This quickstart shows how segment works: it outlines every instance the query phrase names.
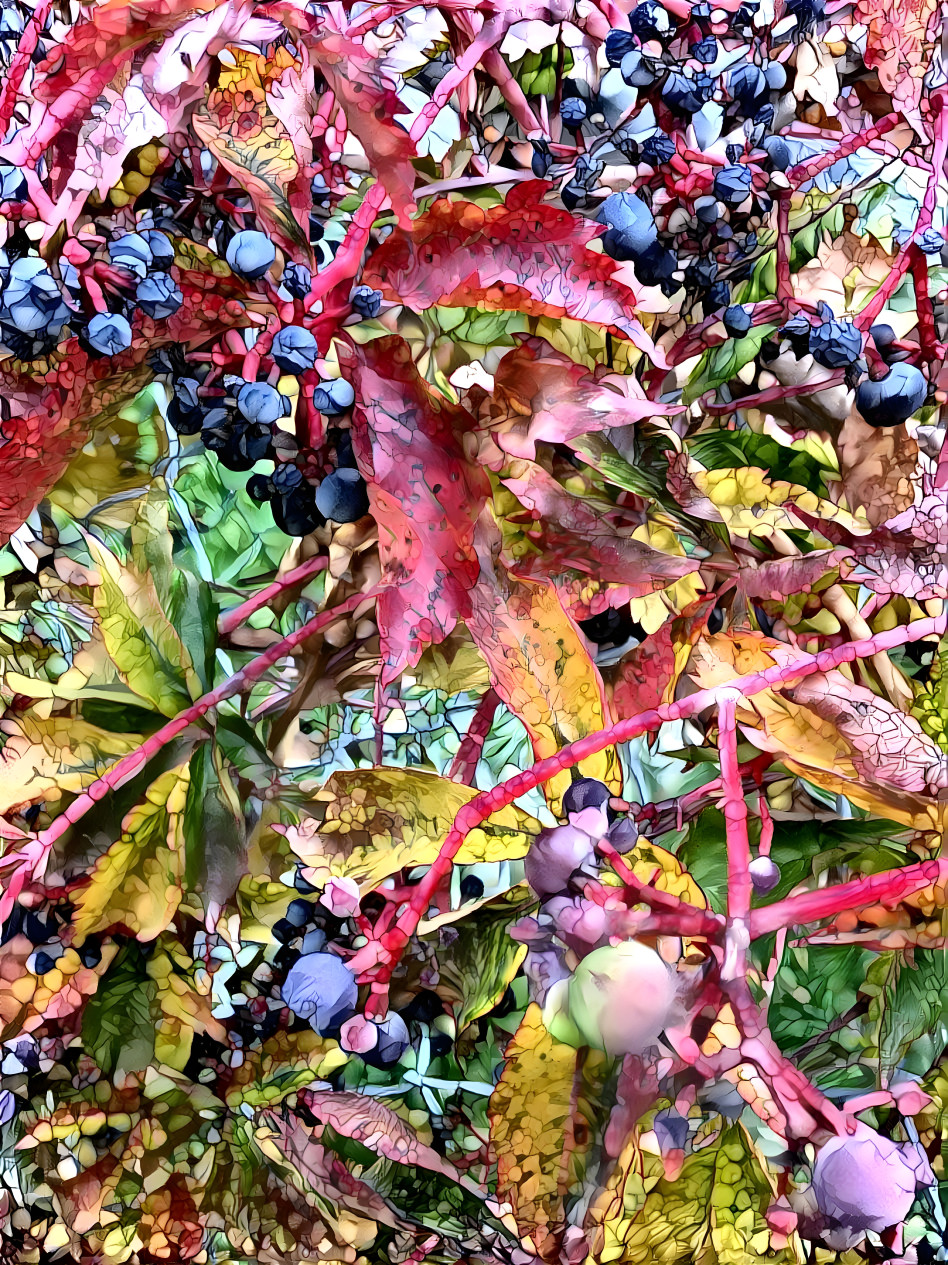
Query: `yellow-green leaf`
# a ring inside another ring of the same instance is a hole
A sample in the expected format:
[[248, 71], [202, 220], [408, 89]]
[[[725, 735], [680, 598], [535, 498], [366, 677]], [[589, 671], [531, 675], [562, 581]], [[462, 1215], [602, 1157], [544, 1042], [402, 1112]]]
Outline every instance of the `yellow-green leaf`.
[[[327, 870], [327, 874], [352, 877], [365, 892], [404, 867], [432, 865], [459, 809], [476, 795], [474, 790], [428, 772], [414, 770], [378, 769], [336, 772], [314, 798], [326, 807], [322, 824], [312, 818], [286, 830], [287, 841], [306, 866]], [[456, 859], [461, 865], [523, 858], [541, 825], [532, 817], [512, 804], [495, 814], [468, 835]]]
[[122, 562], [95, 538], [87, 534], [86, 541], [103, 582], [95, 589], [94, 603], [100, 618], [101, 630], [110, 656], [129, 687], [165, 715], [174, 716], [198, 696], [200, 689], [188, 652], [162, 609], [151, 577]]
[[122, 835], [96, 862], [88, 884], [76, 895], [74, 923], [76, 943], [80, 943], [89, 935], [118, 925], [126, 928], [142, 941], [154, 940], [171, 922], [182, 897], [181, 880], [185, 862], [183, 819], [190, 769], [186, 762], [162, 774], [150, 785], [143, 802], [135, 806], [122, 822]]
[[100, 775], [109, 764], [137, 747], [141, 741], [139, 736], [113, 733], [78, 718], [58, 715], [43, 720], [26, 711], [17, 715], [11, 714], [3, 722], [4, 743], [0, 756], [0, 814], [5, 815], [34, 803], [58, 801], [62, 795], [79, 793]]

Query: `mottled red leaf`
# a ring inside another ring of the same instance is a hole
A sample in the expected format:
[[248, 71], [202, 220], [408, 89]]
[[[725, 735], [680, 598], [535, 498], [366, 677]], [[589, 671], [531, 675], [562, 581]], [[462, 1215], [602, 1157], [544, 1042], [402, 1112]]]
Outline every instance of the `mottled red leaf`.
[[540, 201], [548, 186], [532, 180], [512, 189], [504, 205], [486, 209], [464, 201], [437, 200], [414, 224], [411, 231], [399, 230], [392, 234], [368, 261], [363, 281], [417, 311], [440, 305], [521, 311], [534, 316], [568, 317], [608, 328], [624, 335], [661, 367], [667, 366], [662, 352], [656, 348], [635, 315], [636, 291], [614, 278], [618, 266], [608, 257], [589, 250], [586, 243], [600, 231], [599, 226]]
[[934, 0], [858, 0], [854, 19], [867, 27], [865, 65], [877, 70], [882, 88], [889, 93], [898, 107], [915, 109], [918, 104], [926, 68], [925, 43], [927, 27], [939, 8]]
[[665, 701], [665, 693], [675, 676], [676, 660], [673, 633], [673, 621], [669, 620], [621, 660], [616, 670], [612, 691], [612, 704], [616, 719], [620, 720], [658, 706]]
[[654, 403], [646, 398], [637, 379], [630, 375], [611, 374], [602, 366], [593, 373], [540, 338], [522, 336], [521, 344], [504, 356], [495, 372], [493, 394], [486, 397], [479, 420], [489, 427], [498, 445], [510, 455], [535, 460], [537, 443], [565, 443], [586, 433], [629, 424], [659, 415], [669, 416], [684, 412], [681, 406]]
[[414, 665], [427, 646], [441, 641], [471, 612], [471, 594], [481, 570], [474, 548], [475, 522], [491, 491], [486, 473], [466, 460], [460, 436], [474, 424], [464, 409], [433, 393], [419, 375], [406, 342], [396, 335], [340, 350], [341, 365], [357, 393], [353, 414], [353, 446], [360, 469], [367, 482], [372, 512], [379, 526], [379, 547], [384, 586], [378, 600], [377, 614], [382, 646], [382, 684], [390, 684], [406, 667]]

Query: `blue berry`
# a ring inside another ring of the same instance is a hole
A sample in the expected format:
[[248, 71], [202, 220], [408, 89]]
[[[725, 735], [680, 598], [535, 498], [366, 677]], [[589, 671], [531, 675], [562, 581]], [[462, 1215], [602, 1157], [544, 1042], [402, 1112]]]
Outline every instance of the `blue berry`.
[[741, 165], [732, 165], [716, 170], [713, 182], [713, 190], [715, 197], [729, 206], [737, 207], [747, 198], [750, 192], [752, 183], [752, 174], [749, 167]]
[[0, 41], [7, 43], [17, 43], [23, 32], [25, 23], [23, 18], [14, 6], [4, 6], [0, 11]]
[[933, 228], [928, 228], [916, 238], [916, 243], [923, 253], [933, 255], [939, 255], [945, 245], [945, 237], [937, 230]]
[[713, 224], [718, 221], [720, 213], [720, 207], [716, 197], [704, 196], [696, 199], [694, 206], [696, 218], [703, 224]]
[[773, 105], [769, 103], [765, 103], [754, 113], [752, 121], [754, 128], [766, 129], [771, 126], [775, 117], [775, 110]]
[[790, 149], [781, 136], [767, 136], [762, 143], [762, 147], [767, 154], [773, 168], [778, 171], [785, 172], [792, 164]]
[[275, 388], [264, 382], [242, 383], [235, 395], [238, 410], [247, 421], [268, 425], [290, 414], [290, 400], [278, 392]]
[[30, 256], [22, 256], [9, 266], [3, 294], [3, 305], [0, 318], [20, 334], [43, 340], [48, 337], [58, 338], [71, 313], [64, 302], [58, 284], [48, 271], [43, 260]]
[[723, 322], [726, 330], [730, 337], [735, 338], [742, 337], [750, 329], [752, 322], [751, 314], [745, 307], [738, 305], [727, 307], [724, 313]]
[[34, 960], [33, 973], [37, 975], [44, 975], [55, 969], [57, 959], [43, 949], [35, 953]]
[[919, 369], [908, 363], [894, 363], [884, 377], [877, 380], [866, 379], [861, 382], [856, 393], [855, 405], [857, 410], [868, 424], [874, 427], [896, 426], [903, 423], [917, 411], [925, 401], [928, 393], [928, 383]]
[[151, 253], [153, 267], [160, 270], [166, 271], [174, 264], [174, 249], [172, 241], [166, 233], [154, 229], [142, 230], [141, 236], [146, 240]]
[[691, 56], [704, 64], [712, 64], [717, 60], [719, 50], [717, 41], [712, 35], [704, 38], [699, 42], [692, 46], [691, 51]]
[[86, 338], [90, 346], [96, 351], [102, 354], [112, 356], [127, 350], [132, 344], [132, 330], [126, 318], [122, 315], [105, 312], [96, 314], [89, 322], [86, 331]]
[[198, 393], [200, 384], [196, 378], [182, 377], [175, 380], [173, 396], [168, 406], [168, 420], [174, 430], [179, 434], [189, 435], [198, 433], [202, 429], [203, 417], [203, 409]]
[[603, 782], [587, 777], [580, 777], [572, 782], [563, 797], [563, 811], [566, 816], [572, 813], [579, 812], [591, 807], [597, 808], [607, 804], [612, 795], [609, 789]]
[[641, 158], [643, 162], [653, 167], [659, 166], [670, 161], [676, 152], [674, 142], [664, 132], [659, 132], [646, 139], [642, 147]]
[[354, 522], [368, 513], [369, 504], [365, 483], [356, 469], [342, 469], [333, 472], [324, 479], [316, 491], [316, 507], [323, 516], [338, 523]]
[[832, 369], [844, 368], [852, 364], [862, 352], [862, 335], [851, 321], [830, 319], [810, 329], [808, 349], [816, 362], [824, 367]]
[[628, 86], [638, 88], [649, 88], [655, 81], [657, 76], [653, 62], [635, 48], [627, 53], [621, 62], [620, 72], [622, 79]]
[[763, 69], [769, 91], [778, 91], [785, 87], [787, 80], [786, 70], [781, 63], [774, 61], [768, 61]]
[[318, 346], [314, 335], [308, 330], [299, 326], [287, 326], [279, 331], [272, 341], [271, 354], [275, 362], [282, 371], [289, 374], [299, 374], [313, 367], [318, 356]]
[[20, 169], [13, 165], [2, 163], [0, 167], [0, 201], [21, 202], [28, 198], [27, 182]]
[[741, 104], [745, 111], [751, 114], [766, 97], [768, 92], [767, 81], [763, 72], [759, 67], [751, 63], [745, 63], [732, 70], [728, 78], [727, 85], [728, 91], [733, 99]]
[[631, 32], [620, 29], [612, 29], [606, 38], [605, 45], [605, 51], [606, 59], [610, 67], [619, 67], [622, 63], [625, 56], [636, 47], [635, 38]]
[[663, 100], [667, 107], [677, 114], [685, 116], [697, 113], [705, 103], [699, 84], [695, 76], [681, 70], [672, 70], [666, 78], [661, 90]]
[[637, 195], [629, 190], [608, 196], [600, 207], [599, 219], [622, 237], [624, 246], [635, 253], [640, 254], [657, 240], [657, 231], [651, 211]]
[[313, 913], [313, 903], [300, 899], [295, 899], [290, 902], [285, 915], [287, 921], [294, 927], [304, 927], [310, 920]]
[[307, 535], [324, 524], [325, 520], [316, 507], [313, 487], [306, 483], [284, 496], [275, 496], [271, 504], [271, 508], [276, 526], [287, 535], [299, 538]]
[[685, 270], [684, 283], [688, 289], [701, 292], [709, 290], [716, 280], [718, 269], [718, 262], [712, 257], [699, 257], [691, 262]]
[[246, 489], [248, 496], [258, 504], [264, 504], [270, 501], [274, 493], [272, 478], [268, 475], [259, 473], [252, 476], [247, 482]]
[[384, 1068], [396, 1064], [411, 1044], [408, 1029], [402, 1017], [396, 1012], [390, 1011], [383, 1020], [378, 1022], [378, 1038], [374, 1048], [360, 1056], [365, 1063], [373, 1067]]
[[293, 297], [301, 300], [306, 298], [310, 291], [312, 278], [311, 270], [305, 265], [291, 262], [286, 265], [282, 278], [282, 285]]
[[136, 288], [136, 302], [145, 314], [153, 319], [163, 319], [172, 315], [181, 307], [183, 300], [182, 294], [168, 272], [157, 272], [143, 279]]
[[727, 281], [716, 281], [709, 289], [706, 302], [708, 308], [715, 310], [727, 306], [730, 302], [730, 287]]
[[234, 235], [226, 249], [226, 261], [232, 271], [249, 280], [255, 280], [265, 275], [275, 262], [277, 249], [264, 233], [254, 230], [243, 230]]
[[360, 285], [353, 290], [350, 301], [354, 311], [364, 320], [373, 319], [378, 316], [381, 310], [382, 298], [382, 292], [365, 285]]
[[675, 34], [676, 26], [666, 9], [656, 0], [643, 0], [630, 14], [630, 31], [644, 42], [655, 39], [665, 43]]
[[656, 241], [647, 250], [638, 255], [634, 265], [635, 275], [643, 285], [657, 285], [664, 281], [670, 281], [678, 266], [677, 255]]
[[86, 940], [78, 951], [81, 963], [86, 969], [92, 969], [101, 962], [102, 954], [100, 945], [95, 940]]
[[561, 103], [561, 119], [564, 126], [572, 130], [577, 130], [581, 127], [587, 116], [587, 107], [585, 102], [577, 96], [571, 96], [563, 99]]
[[275, 494], [285, 496], [299, 488], [304, 484], [303, 474], [295, 464], [288, 462], [277, 466], [270, 478], [270, 483]]
[[321, 381], [318, 387], [313, 391], [313, 404], [318, 411], [328, 416], [336, 416], [348, 410], [354, 402], [355, 394], [351, 384], [344, 379], [339, 378]]
[[314, 1029], [322, 1035], [331, 1029], [340, 1025], [354, 1011], [358, 995], [358, 988], [354, 976], [340, 958], [328, 953], [315, 953], [300, 957], [288, 973], [282, 988], [283, 1001], [297, 1016], [310, 1021]]
[[531, 169], [534, 176], [538, 179], [545, 179], [552, 165], [553, 160], [547, 140], [540, 140], [532, 141], [533, 152], [531, 162]]
[[786, 11], [796, 19], [798, 34], [809, 33], [823, 18], [825, 14], [825, 0], [786, 0]]
[[145, 237], [137, 233], [127, 233], [108, 243], [109, 262], [143, 279], [152, 263], [152, 253], [148, 242]]

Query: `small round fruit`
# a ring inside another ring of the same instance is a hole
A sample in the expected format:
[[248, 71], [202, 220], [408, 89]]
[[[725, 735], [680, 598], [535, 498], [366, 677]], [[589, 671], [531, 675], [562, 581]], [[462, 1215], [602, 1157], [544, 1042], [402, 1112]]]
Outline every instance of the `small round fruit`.
[[310, 291], [312, 280], [311, 270], [305, 265], [291, 262], [286, 265], [281, 281], [282, 286], [294, 297], [301, 300], [306, 298]]
[[944, 235], [934, 228], [927, 228], [915, 239], [917, 245], [922, 252], [929, 255], [936, 255], [940, 254], [946, 243]]
[[172, 241], [166, 233], [154, 229], [142, 230], [141, 236], [147, 241], [152, 257], [152, 264], [156, 269], [167, 270], [174, 264], [174, 247]]
[[273, 484], [270, 476], [263, 474], [255, 474], [248, 480], [246, 488], [248, 496], [258, 504], [264, 504], [270, 501], [273, 494]]
[[900, 1144], [880, 1135], [866, 1125], [858, 1124], [854, 1135], [833, 1138], [820, 1149], [813, 1169], [812, 1188], [819, 1210], [830, 1223], [830, 1228], [839, 1227], [859, 1233], [870, 1231], [880, 1233], [905, 1221], [920, 1186], [935, 1183], [927, 1161], [915, 1146], [909, 1143]]
[[352, 407], [355, 399], [355, 391], [349, 382], [342, 378], [322, 380], [313, 392], [313, 404], [316, 409], [327, 416], [337, 416]]
[[784, 139], [779, 136], [768, 136], [763, 139], [761, 146], [766, 153], [774, 170], [784, 172], [793, 164], [789, 147]]
[[289, 415], [290, 400], [265, 382], [242, 383], [235, 396], [238, 410], [247, 421], [263, 424], [272, 424], [281, 418]]
[[358, 993], [355, 977], [340, 958], [329, 953], [313, 953], [300, 957], [288, 973], [282, 988], [282, 998], [287, 1007], [300, 1018], [309, 1020], [313, 1028], [321, 1035], [341, 1024], [355, 1009]]
[[620, 29], [614, 29], [609, 32], [605, 42], [605, 53], [608, 66], [615, 68], [620, 66], [625, 56], [631, 51], [636, 50], [636, 41], [631, 32]]
[[574, 131], [580, 129], [588, 114], [587, 105], [582, 99], [576, 96], [563, 98], [561, 105], [561, 119], [564, 126]]
[[183, 300], [182, 292], [167, 272], [157, 272], [147, 277], [138, 284], [135, 297], [136, 303], [147, 316], [157, 320], [164, 319], [174, 314], [181, 307]]
[[26, 180], [21, 170], [16, 166], [4, 163], [0, 167], [0, 201], [20, 202], [28, 199], [28, 189]]
[[891, 365], [886, 376], [878, 380], [864, 379], [857, 389], [855, 403], [857, 411], [869, 425], [876, 427], [896, 426], [902, 424], [920, 408], [928, 395], [928, 383], [919, 369], [909, 363], [896, 363]]
[[652, 1046], [672, 1016], [677, 996], [676, 978], [672, 970], [655, 951], [635, 940], [596, 948], [579, 963], [568, 986], [568, 1012], [585, 1044], [614, 1056], [643, 1052]]
[[704, 64], [712, 64], [717, 60], [719, 48], [717, 41], [713, 36], [708, 36], [692, 46], [691, 51], [692, 57]]
[[360, 285], [353, 290], [350, 300], [353, 310], [364, 320], [374, 319], [380, 314], [382, 302], [382, 292], [366, 285]]
[[733, 70], [728, 78], [727, 87], [732, 98], [740, 104], [745, 112], [753, 114], [760, 104], [765, 100], [769, 90], [766, 78], [762, 70], [752, 63], [745, 63]]
[[696, 78], [683, 70], [672, 70], [667, 76], [661, 90], [662, 100], [669, 109], [681, 116], [689, 116], [697, 113], [705, 103], [704, 95]]
[[825, 368], [834, 369], [846, 368], [858, 358], [862, 350], [862, 334], [852, 321], [829, 319], [810, 329], [808, 349], [816, 362]]
[[743, 165], [735, 164], [716, 170], [713, 181], [713, 191], [715, 197], [730, 207], [737, 207], [749, 196], [752, 184], [752, 174], [750, 168]]
[[300, 326], [287, 326], [279, 331], [273, 340], [271, 347], [271, 355], [278, 367], [287, 374], [299, 374], [313, 367], [318, 356], [318, 347], [316, 339], [310, 331]]
[[587, 833], [571, 825], [564, 825], [543, 830], [536, 836], [524, 861], [525, 877], [531, 888], [541, 897], [557, 895], [565, 890], [571, 877], [576, 870], [585, 868], [594, 871], [596, 862], [593, 841]]
[[655, 167], [668, 163], [676, 152], [674, 143], [671, 138], [661, 131], [646, 139], [642, 147], [641, 160], [648, 165]]
[[765, 895], [775, 888], [780, 881], [781, 875], [780, 869], [769, 856], [758, 856], [750, 862], [749, 871], [754, 891], [758, 895]]
[[96, 314], [89, 322], [86, 331], [86, 338], [90, 346], [96, 351], [104, 355], [115, 355], [128, 349], [132, 342], [132, 330], [126, 318], [122, 315], [105, 312]]
[[275, 496], [271, 503], [271, 508], [276, 526], [291, 537], [299, 538], [307, 535], [324, 524], [325, 520], [316, 507], [312, 487], [307, 484], [284, 496]]
[[127, 233], [107, 244], [110, 263], [143, 278], [154, 260], [148, 241], [143, 235], [135, 233]]
[[316, 491], [316, 507], [326, 519], [339, 523], [355, 522], [369, 511], [369, 503], [365, 483], [357, 470], [348, 468], [334, 471], [323, 480]]
[[612, 793], [606, 785], [596, 779], [581, 777], [574, 780], [563, 796], [563, 811], [567, 814], [579, 812], [591, 807], [598, 808], [608, 803]]
[[225, 256], [227, 264], [234, 272], [248, 280], [255, 280], [265, 275], [276, 261], [276, 248], [264, 233], [254, 230], [242, 230], [234, 235], [227, 247]]
[[751, 328], [752, 320], [751, 313], [744, 307], [740, 305], [727, 307], [722, 318], [726, 330], [730, 337], [735, 338], [742, 337]]
[[671, 279], [678, 266], [677, 256], [674, 252], [655, 241], [648, 249], [637, 256], [634, 262], [634, 269], [637, 279], [644, 285], [656, 285]]
[[638, 49], [632, 49], [623, 57], [620, 67], [620, 75], [627, 86], [638, 88], [648, 88], [655, 82], [657, 75], [654, 63]]
[[363, 1060], [372, 1067], [384, 1068], [396, 1064], [411, 1044], [408, 1029], [401, 1015], [391, 1011], [377, 1025], [377, 1040], [372, 1049], [363, 1054]]
[[676, 26], [668, 12], [657, 0], [643, 0], [631, 13], [629, 18], [631, 31], [644, 43], [654, 39], [666, 44], [676, 32]]

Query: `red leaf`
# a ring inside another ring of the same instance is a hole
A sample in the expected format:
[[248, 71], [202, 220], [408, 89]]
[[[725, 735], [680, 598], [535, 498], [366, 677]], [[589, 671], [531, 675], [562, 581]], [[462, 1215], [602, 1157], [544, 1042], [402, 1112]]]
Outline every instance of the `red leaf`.
[[6, 362], [0, 369], [0, 391], [4, 418], [0, 425], [0, 543], [5, 543], [64, 472], [70, 460], [87, 440], [93, 423], [107, 407], [125, 403], [151, 377], [144, 361], [154, 348], [166, 342], [199, 346], [228, 327], [239, 324], [242, 310], [232, 299], [240, 291], [236, 284], [220, 277], [182, 270], [175, 275], [185, 300], [175, 316], [159, 322], [137, 316], [135, 323], [136, 340], [128, 351], [112, 358], [91, 358], [73, 338], [55, 353], [45, 377], [26, 373], [20, 362]]
[[612, 705], [616, 719], [620, 720], [658, 706], [665, 701], [665, 692], [675, 678], [676, 660], [673, 636], [673, 620], [669, 620], [624, 658], [617, 669], [612, 691]]
[[468, 202], [439, 200], [415, 222], [411, 231], [395, 231], [369, 259], [363, 281], [417, 311], [440, 305], [519, 311], [535, 316], [568, 317], [609, 328], [627, 337], [659, 366], [667, 368], [665, 359], [635, 317], [636, 293], [627, 285], [614, 279], [617, 266], [609, 257], [587, 250], [586, 243], [600, 231], [598, 226], [540, 201], [548, 185], [532, 180], [512, 190], [503, 206], [484, 209]]
[[684, 411], [682, 406], [654, 403], [646, 398], [637, 380], [632, 375], [610, 374], [601, 366], [593, 374], [539, 337], [523, 337], [523, 342], [503, 357], [495, 373], [493, 394], [485, 400], [481, 420], [490, 427], [498, 445], [510, 455], [535, 460], [537, 443], [566, 443], [583, 434], [629, 424], [658, 415], [671, 416]]
[[518, 573], [546, 575], [565, 568], [581, 571], [602, 581], [623, 585], [628, 589], [627, 601], [659, 590], [699, 568], [699, 560], [666, 554], [633, 537], [632, 532], [638, 525], [620, 510], [600, 511], [589, 499], [571, 495], [542, 466], [519, 460], [511, 463], [502, 483], [542, 522], [538, 528], [543, 553], [530, 555], [515, 567]]
[[417, 371], [407, 343], [396, 335], [340, 350], [340, 361], [357, 394], [353, 414], [353, 445], [359, 467], [367, 482], [372, 512], [379, 526], [379, 549], [385, 585], [377, 609], [383, 661], [382, 686], [394, 680], [404, 668], [415, 664], [427, 645], [441, 641], [471, 612], [471, 594], [481, 570], [474, 548], [475, 521], [491, 492], [487, 475], [465, 459], [460, 434], [474, 425], [466, 411], [431, 392]]
[[939, 6], [932, 0], [858, 0], [855, 19], [867, 27], [865, 65], [877, 70], [882, 88], [891, 95], [894, 103], [903, 108], [917, 109], [926, 67], [925, 46], [926, 30]]

